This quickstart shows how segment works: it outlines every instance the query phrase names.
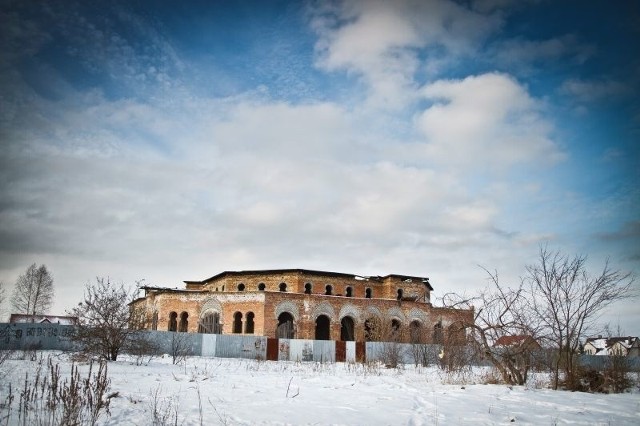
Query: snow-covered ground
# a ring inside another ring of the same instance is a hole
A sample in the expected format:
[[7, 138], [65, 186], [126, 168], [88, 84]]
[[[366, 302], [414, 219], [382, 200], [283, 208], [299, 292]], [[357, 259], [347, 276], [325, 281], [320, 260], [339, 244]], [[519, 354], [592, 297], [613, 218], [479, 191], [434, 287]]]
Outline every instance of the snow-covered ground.
[[[111, 400], [111, 417], [103, 416], [99, 423], [111, 425], [152, 425], [155, 401], [155, 413], [176, 416], [178, 425], [279, 425], [283, 424], [300, 425], [464, 425], [525, 424], [640, 425], [640, 394], [637, 388], [631, 393], [611, 395], [546, 390], [544, 377], [535, 377], [527, 387], [482, 384], [488, 373], [487, 369], [477, 369], [462, 376], [448, 375], [436, 368], [421, 368], [407, 365], [402, 369], [387, 369], [381, 366], [339, 363], [331, 364], [262, 361], [212, 358], [188, 358], [183, 364], [173, 365], [170, 357], [155, 358], [147, 365], [135, 365], [132, 360], [122, 356], [120, 361], [109, 363], [110, 392], [118, 391], [119, 396]], [[7, 360], [2, 367], [4, 377], [0, 385], [0, 395], [4, 402], [11, 382], [14, 395], [18, 393], [24, 382], [25, 373], [34, 374], [38, 362], [19, 360]], [[66, 354], [51, 353], [63, 374], [68, 374], [71, 364]], [[87, 365], [81, 365], [81, 372], [86, 375]]]

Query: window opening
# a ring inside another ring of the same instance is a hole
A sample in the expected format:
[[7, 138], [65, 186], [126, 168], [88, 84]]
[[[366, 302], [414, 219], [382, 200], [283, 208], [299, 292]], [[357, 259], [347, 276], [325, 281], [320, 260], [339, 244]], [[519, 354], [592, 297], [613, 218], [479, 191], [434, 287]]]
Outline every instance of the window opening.
[[177, 313], [175, 312], [171, 312], [169, 318], [168, 331], [173, 331], [173, 332], [177, 331]]
[[255, 316], [253, 312], [248, 312], [246, 316], [245, 329], [245, 334], [253, 334], [254, 332], [254, 318]]
[[188, 326], [188, 313], [183, 311], [180, 316], [180, 321], [178, 329], [179, 332], [187, 332]]
[[235, 312], [234, 314], [233, 327], [233, 331], [231, 331], [235, 334], [239, 334], [242, 333], [242, 316], [243, 316], [241, 312]]

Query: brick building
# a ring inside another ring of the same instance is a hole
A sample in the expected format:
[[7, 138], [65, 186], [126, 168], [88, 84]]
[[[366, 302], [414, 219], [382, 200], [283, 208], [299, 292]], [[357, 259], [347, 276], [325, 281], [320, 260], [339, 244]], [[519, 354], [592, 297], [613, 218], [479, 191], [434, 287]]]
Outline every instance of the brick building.
[[172, 289], [144, 286], [145, 295], [132, 303], [132, 308], [145, 310], [147, 321], [147, 329], [199, 333], [263, 335], [268, 337], [350, 341], [395, 340], [428, 343], [441, 343], [450, 336], [463, 337], [457, 321], [473, 319], [473, 311], [433, 307], [430, 302], [430, 293], [433, 289], [427, 278], [401, 275], [373, 276], [366, 277], [350, 274], [300, 269], [284, 269], [280, 270], [226, 271], [202, 281], [185, 281], [186, 289]]

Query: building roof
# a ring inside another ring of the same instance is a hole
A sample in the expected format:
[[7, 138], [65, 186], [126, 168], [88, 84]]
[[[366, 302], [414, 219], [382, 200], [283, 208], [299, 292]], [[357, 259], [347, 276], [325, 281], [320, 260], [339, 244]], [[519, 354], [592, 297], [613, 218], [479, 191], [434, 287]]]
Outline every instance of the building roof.
[[187, 284], [204, 284], [214, 280], [230, 276], [236, 276], [260, 274], [279, 274], [294, 273], [332, 277], [336, 277], [360, 280], [366, 280], [381, 281], [388, 278], [397, 278], [403, 280], [415, 280], [423, 283], [429, 290], [433, 290], [428, 277], [423, 277], [395, 274], [391, 274], [384, 276], [365, 276], [353, 274], [314, 270], [295, 268], [290, 269], [277, 269], [255, 270], [229, 271], [225, 271], [201, 281], [183, 281]]
[[628, 350], [635, 344], [636, 346], [638, 343], [638, 337], [627, 336], [625, 337], [612, 337], [604, 338], [600, 336], [599, 337], [587, 338], [585, 342], [585, 345], [589, 344], [596, 349], [596, 355], [610, 355], [610, 352], [614, 345], [618, 344], [622, 346]]
[[502, 336], [495, 341], [494, 346], [515, 346], [520, 345], [526, 342], [531, 341], [537, 344], [537, 343], [533, 337], [529, 335], [505, 335], [507, 336]]
[[78, 323], [78, 317], [74, 316], [43, 315], [15, 314], [11, 314], [9, 321], [11, 323], [36, 323], [41, 324], [46, 323], [68, 325], [74, 325]]

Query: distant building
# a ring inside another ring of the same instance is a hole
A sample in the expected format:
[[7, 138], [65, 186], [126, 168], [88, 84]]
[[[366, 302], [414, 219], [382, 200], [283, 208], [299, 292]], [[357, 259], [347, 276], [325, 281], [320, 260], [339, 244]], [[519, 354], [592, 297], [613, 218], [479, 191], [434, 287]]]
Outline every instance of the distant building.
[[41, 315], [15, 314], [10, 315], [9, 323], [27, 323], [50, 324], [73, 325], [78, 324], [78, 318], [74, 316]]
[[640, 342], [638, 337], [612, 337], [604, 338], [601, 336], [589, 338], [585, 341], [584, 349], [584, 353], [590, 355], [599, 355], [636, 356], [640, 356]]
[[541, 348], [539, 344], [532, 336], [528, 335], [505, 335], [498, 338], [494, 344], [494, 347], [501, 347], [520, 348], [528, 350], [537, 350]]
[[433, 307], [430, 302], [431, 287], [428, 278], [402, 275], [370, 276], [300, 269], [277, 269], [279, 270], [226, 271], [202, 281], [185, 281], [186, 289], [171, 289], [155, 287], [144, 287], [145, 295], [131, 304], [132, 309], [141, 309], [146, 315], [147, 329], [200, 333], [260, 335], [275, 338], [288, 338], [353, 341], [382, 340], [394, 337], [407, 342], [442, 343], [449, 338], [464, 339], [464, 332], [459, 321], [473, 322], [473, 310], [467, 310]]

